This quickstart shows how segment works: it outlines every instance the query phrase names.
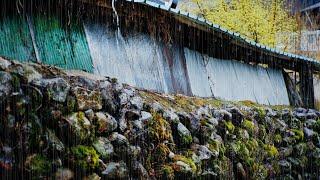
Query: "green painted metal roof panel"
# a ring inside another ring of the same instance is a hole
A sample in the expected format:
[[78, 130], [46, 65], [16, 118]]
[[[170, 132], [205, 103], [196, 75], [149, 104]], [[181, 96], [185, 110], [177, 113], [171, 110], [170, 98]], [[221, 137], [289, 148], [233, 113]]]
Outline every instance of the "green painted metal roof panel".
[[0, 55], [12, 59], [23, 61], [33, 61], [36, 59], [32, 42], [31, 36], [29, 31], [28, 24], [25, 18], [18, 15], [11, 15], [9, 16], [0, 16]]
[[33, 18], [34, 27], [36, 43], [38, 48], [41, 61], [46, 64], [56, 65], [62, 68], [69, 69], [77, 69], [84, 70], [88, 72], [93, 72], [93, 68], [92, 61], [89, 49], [84, 30], [83, 25], [78, 23], [72, 22], [66, 28], [62, 23], [57, 16], [53, 16], [35, 15]]

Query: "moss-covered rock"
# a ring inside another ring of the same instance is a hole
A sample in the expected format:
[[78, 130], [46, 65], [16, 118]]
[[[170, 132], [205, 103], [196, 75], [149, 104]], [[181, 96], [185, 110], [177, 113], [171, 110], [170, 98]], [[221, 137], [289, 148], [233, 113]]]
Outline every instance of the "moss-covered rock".
[[28, 171], [35, 176], [32, 177], [32, 179], [37, 179], [49, 175], [47, 174], [51, 172], [51, 164], [49, 160], [44, 156], [39, 154], [34, 154], [32, 155], [27, 157], [26, 161], [25, 162], [25, 166], [27, 170]]
[[79, 146], [72, 147], [71, 150], [72, 163], [74, 163], [76, 167], [77, 167], [84, 171], [88, 171], [97, 168], [99, 164], [99, 155], [98, 155], [93, 147], [84, 146], [82, 145], [77, 145]]

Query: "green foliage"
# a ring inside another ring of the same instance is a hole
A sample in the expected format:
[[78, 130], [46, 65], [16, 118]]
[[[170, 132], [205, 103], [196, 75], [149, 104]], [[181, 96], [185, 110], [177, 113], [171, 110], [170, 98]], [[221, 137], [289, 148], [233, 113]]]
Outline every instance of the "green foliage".
[[96, 152], [93, 147], [83, 146], [84, 145], [79, 145], [75, 147], [72, 147], [71, 150], [72, 154], [75, 159], [75, 165], [85, 171], [87, 170], [94, 169], [97, 167], [98, 167], [99, 161], [99, 156]]

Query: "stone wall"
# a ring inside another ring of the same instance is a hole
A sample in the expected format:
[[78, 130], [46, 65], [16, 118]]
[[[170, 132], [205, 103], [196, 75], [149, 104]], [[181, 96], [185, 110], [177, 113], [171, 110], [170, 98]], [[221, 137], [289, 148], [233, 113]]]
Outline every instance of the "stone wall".
[[249, 101], [235, 102], [222, 101], [217, 99], [188, 97], [180, 95], [174, 96], [136, 89], [130, 86], [120, 84], [115, 80], [78, 71], [66, 71], [50, 66], [39, 64], [26, 64], [0, 59], [0, 179], [153, 179], [278, 179], [318, 179], [320, 172], [320, 112], [310, 109], [298, 108], [294, 109], [284, 106], [262, 106]]

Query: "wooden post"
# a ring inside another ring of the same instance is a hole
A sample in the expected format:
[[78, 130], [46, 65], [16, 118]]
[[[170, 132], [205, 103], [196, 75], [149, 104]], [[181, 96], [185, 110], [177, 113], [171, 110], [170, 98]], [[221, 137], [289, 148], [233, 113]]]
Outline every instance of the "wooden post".
[[304, 107], [309, 108], [314, 108], [315, 106], [314, 90], [313, 77], [313, 70], [312, 66], [308, 63], [309, 64], [302, 64], [300, 68], [299, 74], [300, 80], [300, 93]]

